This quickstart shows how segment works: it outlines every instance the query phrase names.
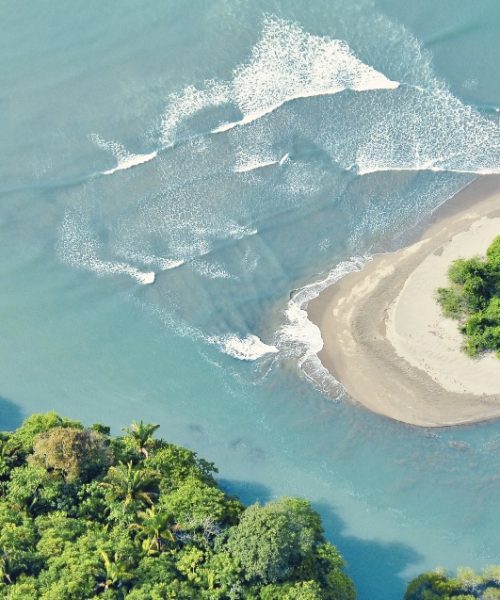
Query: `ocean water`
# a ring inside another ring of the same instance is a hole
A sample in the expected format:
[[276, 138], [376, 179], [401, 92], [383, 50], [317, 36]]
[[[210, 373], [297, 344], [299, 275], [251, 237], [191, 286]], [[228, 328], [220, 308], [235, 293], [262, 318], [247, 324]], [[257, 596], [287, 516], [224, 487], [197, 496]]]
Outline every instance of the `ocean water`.
[[500, 432], [498, 423], [432, 431], [404, 426], [353, 407], [314, 357], [322, 342], [303, 306], [324, 286], [363, 264], [376, 251], [397, 248], [412, 238], [436, 208], [481, 174], [500, 172], [500, 41], [500, 6], [497, 0], [379, 0], [372, 2], [345, 0], [225, 0], [88, 2], [70, 7], [60, 0], [0, 4], [0, 284], [0, 427], [15, 427], [27, 413], [52, 409], [87, 422], [104, 421], [118, 430], [136, 417], [161, 423], [162, 436], [195, 449], [219, 466], [222, 485], [248, 502], [289, 494], [309, 497], [322, 514], [328, 535], [344, 554], [362, 600], [400, 599], [407, 579], [423, 569], [467, 565], [479, 568], [500, 561]]

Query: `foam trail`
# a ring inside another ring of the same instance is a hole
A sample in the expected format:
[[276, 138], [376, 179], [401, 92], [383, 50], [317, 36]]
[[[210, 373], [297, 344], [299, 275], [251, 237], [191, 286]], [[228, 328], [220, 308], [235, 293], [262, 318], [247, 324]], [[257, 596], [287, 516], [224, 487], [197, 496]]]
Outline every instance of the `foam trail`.
[[226, 132], [238, 126], [238, 125], [242, 124], [242, 120], [239, 121], [223, 123], [211, 130], [211, 133], [215, 134], [222, 133]]
[[116, 172], [121, 170], [125, 170], [138, 165], [143, 164], [152, 160], [157, 157], [158, 153], [159, 152], [155, 151], [148, 154], [131, 154], [125, 159], [119, 161], [116, 167], [102, 172], [102, 174], [106, 175], [110, 175]]
[[279, 352], [275, 346], [266, 344], [256, 335], [250, 334], [244, 338], [240, 338], [235, 335], [229, 335], [222, 337], [215, 337], [209, 338], [209, 341], [219, 346], [222, 351], [232, 357], [244, 361], [254, 361], [268, 354], [273, 354]]
[[275, 160], [268, 160], [270, 161], [257, 162], [259, 161], [253, 162], [235, 167], [234, 171], [238, 173], [243, 173], [248, 172], [275, 165], [280, 164], [280, 162]]
[[281, 166], [289, 161], [289, 153], [285, 153], [280, 159], [276, 159], [262, 160], [258, 158], [247, 158], [247, 160], [242, 162], [242, 164], [238, 164], [234, 169], [235, 173], [243, 173], [252, 171], [267, 167], [276, 165]]
[[185, 264], [185, 260], [179, 259], [181, 260], [169, 259], [161, 257], [151, 256], [143, 256], [142, 261], [146, 264], [151, 264], [156, 265], [163, 271], [174, 269], [181, 266]]
[[119, 255], [126, 259], [141, 263], [145, 265], [151, 265], [156, 266], [159, 270], [164, 271], [174, 269], [185, 264], [186, 261], [181, 259], [172, 259], [150, 254], [145, 254], [138, 252], [133, 252], [126, 250], [118, 250]]
[[[496, 119], [489, 118], [471, 106], [465, 104], [451, 93], [444, 83], [438, 80], [432, 71], [432, 65], [430, 61], [418, 66], [426, 72], [425, 78], [417, 84], [407, 82], [401, 85], [397, 92], [386, 95], [383, 102], [372, 102], [368, 110], [360, 105], [361, 111], [357, 113], [356, 127], [349, 135], [349, 144], [345, 143], [340, 155], [338, 142], [332, 138], [324, 140], [327, 151], [331, 152], [334, 159], [344, 165], [355, 162], [357, 173], [361, 175], [384, 171], [422, 171], [485, 174], [500, 173], [500, 128]], [[422, 57], [422, 51], [418, 40], [409, 38], [414, 50]]]
[[[272, 113], [287, 102], [298, 98], [296, 97], [291, 97], [282, 102], [259, 111], [255, 111], [247, 115], [243, 118], [237, 121], [222, 124], [211, 130], [211, 133], [217, 134], [226, 132], [237, 127], [248, 125]], [[309, 94], [301, 97], [303, 98], [310, 97]]]
[[239, 240], [245, 237], [250, 237], [256, 235], [258, 232], [258, 229], [239, 225], [237, 223], [233, 223], [229, 225], [227, 230], [227, 234], [230, 238]]
[[104, 150], [111, 152], [117, 161], [117, 165], [109, 170], [102, 171], [101, 173], [105, 175], [110, 175], [121, 170], [126, 170], [138, 165], [143, 164], [152, 160], [158, 156], [158, 150], [147, 154], [135, 154], [128, 152], [124, 146], [114, 141], [105, 141], [97, 134], [91, 134], [89, 137], [97, 146]]
[[219, 350], [235, 359], [243, 361], [255, 361], [267, 355], [274, 354], [279, 352], [275, 346], [266, 344], [257, 336], [253, 334], [249, 334], [241, 339], [235, 334], [229, 334], [222, 336], [206, 336], [199, 330], [193, 327], [159, 307], [140, 303], [139, 304], [142, 308], [151, 312], [157, 316], [161, 320], [163, 324], [171, 329], [181, 337], [188, 338], [202, 342], [219, 348]]
[[[429, 162], [423, 162], [416, 164], [410, 164], [407, 166], [374, 166], [362, 163], [357, 167], [356, 171], [358, 175], [365, 175], [369, 174], [389, 171], [393, 172], [412, 171], [429, 171], [439, 173], [445, 172], [480, 175], [495, 175], [500, 173], [500, 164], [497, 168], [481, 167], [462, 168], [450, 166], [437, 166], [434, 162], [439, 162], [439, 158], [435, 161]], [[450, 157], [446, 157], [448, 160]]]
[[194, 271], [200, 275], [206, 277], [210, 279], [230, 279], [231, 275], [223, 266], [218, 263], [212, 263], [204, 261], [198, 259], [192, 261], [191, 265]]
[[231, 104], [238, 108], [243, 117], [239, 120], [220, 124], [211, 130], [212, 133], [220, 133], [249, 124], [266, 116], [292, 100], [335, 94], [348, 89], [360, 92], [364, 91], [385, 89], [394, 90], [400, 85], [358, 59], [344, 41], [317, 36], [305, 32], [297, 24], [271, 16], [265, 19], [260, 40], [253, 48], [249, 62], [239, 65], [233, 72], [232, 81], [206, 81], [202, 90], [188, 85], [181, 94], [170, 97], [170, 103], [162, 121], [162, 141], [164, 145], [172, 145], [175, 141], [175, 133], [180, 123], [205, 108]]
[[58, 247], [58, 251], [63, 261], [69, 264], [95, 273], [99, 276], [114, 274], [126, 274], [142, 285], [152, 284], [155, 280], [155, 273], [151, 271], [145, 272], [127, 263], [114, 261], [107, 261], [99, 258], [98, 253], [100, 246], [98, 242], [90, 233], [84, 215], [68, 211], [63, 220], [61, 228], [61, 235]]
[[204, 89], [197, 89], [192, 85], [188, 86], [179, 94], [172, 94], [169, 98], [169, 105], [167, 111], [163, 116], [161, 124], [162, 138], [162, 144], [169, 147], [175, 143], [175, 134], [180, 123], [187, 118], [208, 107], [215, 107], [231, 102], [230, 89], [227, 83], [214, 81], [210, 80], [205, 82]]
[[[345, 90], [360, 92], [375, 90], [387, 90], [395, 93], [384, 94], [383, 101], [371, 94], [365, 99], [355, 99], [360, 111], [356, 113], [356, 127], [350, 129], [349, 135], [324, 140], [323, 146], [335, 161], [347, 169], [354, 168], [359, 175], [391, 170], [402, 170], [487, 174], [500, 172], [500, 141], [498, 124], [488, 119], [453, 96], [443, 83], [434, 76], [431, 63], [425, 56], [419, 42], [403, 29], [395, 34], [401, 36], [401, 48], [410, 50], [418, 61], [420, 76], [414, 81], [395, 81], [359, 60], [344, 41], [312, 35], [294, 23], [271, 16], [264, 20], [261, 36], [251, 51], [249, 60], [235, 68], [229, 81], [207, 81], [200, 90], [188, 85], [181, 94], [172, 97], [163, 121], [163, 143], [173, 144], [180, 124], [202, 110], [216, 106], [229, 105], [237, 109], [242, 117], [234, 121], [222, 123], [210, 130], [214, 135], [256, 122], [292, 100], [336, 94]], [[265, 158], [238, 163], [235, 172], [246, 172], [271, 165], [271, 158]], [[377, 24], [389, 38], [394, 35], [394, 26], [380, 18]], [[319, 137], [328, 138], [336, 117], [333, 115]], [[344, 119], [339, 115], [338, 131], [343, 131]]]

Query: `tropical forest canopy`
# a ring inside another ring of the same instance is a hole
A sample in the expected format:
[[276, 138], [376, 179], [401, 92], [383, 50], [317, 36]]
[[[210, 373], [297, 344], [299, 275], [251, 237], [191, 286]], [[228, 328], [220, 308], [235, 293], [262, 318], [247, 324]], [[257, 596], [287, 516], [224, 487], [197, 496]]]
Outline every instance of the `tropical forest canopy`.
[[[339, 552], [324, 537], [320, 518], [307, 501], [296, 498], [283, 498], [263, 505], [257, 504], [245, 508], [237, 498], [229, 496], [216, 485], [214, 465], [189, 450], [153, 437], [158, 426], [135, 422], [122, 437], [111, 436], [109, 428], [98, 424], [88, 428], [79, 423], [51, 413], [31, 415], [17, 431], [0, 433], [0, 598], [7, 600], [82, 600], [91, 598], [141, 600], [355, 600], [354, 586], [343, 570], [344, 564]], [[439, 571], [420, 575], [408, 585], [404, 600], [500, 600], [500, 568], [491, 567], [482, 576], [464, 568], [455, 577]]]
[[405, 600], [500, 600], [500, 567], [493, 566], [486, 569], [483, 573], [479, 574], [468, 568], [459, 569], [456, 575], [451, 575], [442, 570], [422, 574], [409, 583], [404, 599]]
[[0, 434], [0, 597], [6, 600], [81, 600], [89, 598], [144, 600], [176, 599], [353, 600], [355, 595], [352, 583], [343, 571], [343, 561], [338, 551], [324, 537], [319, 516], [304, 499], [285, 498], [263, 505], [258, 504], [245, 508], [239, 500], [224, 493], [214, 479], [215, 467], [189, 450], [152, 437], [157, 426], [137, 422], [120, 437], [111, 436], [109, 428], [98, 424], [86, 429], [79, 423], [49, 413], [30, 416], [16, 432]]
[[498, 236], [489, 247], [485, 258], [475, 257], [467, 259], [459, 259], [453, 262], [448, 273], [450, 287], [437, 289], [437, 297], [445, 316], [459, 320], [461, 330], [465, 337], [464, 344], [464, 350], [471, 356], [476, 356], [485, 351], [494, 351], [500, 359], [500, 236]]

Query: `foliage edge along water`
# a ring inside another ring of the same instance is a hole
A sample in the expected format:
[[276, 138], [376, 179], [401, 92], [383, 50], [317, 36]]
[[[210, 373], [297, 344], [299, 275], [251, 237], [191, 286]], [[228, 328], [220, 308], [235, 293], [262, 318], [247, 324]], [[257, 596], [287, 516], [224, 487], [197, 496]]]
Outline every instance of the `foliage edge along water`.
[[322, 340], [305, 316], [304, 304], [324, 286], [360, 266], [376, 251], [400, 248], [435, 209], [478, 175], [499, 172], [498, 115], [499, 97], [498, 2], [489, 0], [442, 2], [245, 0], [104, 3], [92, 0], [69, 11], [61, 0], [42, 0], [36, 3], [2, 3], [0, 130], [0, 279], [1, 283], [0, 412], [2, 428], [16, 428], [28, 414], [52, 409], [89, 424], [98, 416], [117, 430], [139, 414], [147, 421], [168, 423], [168, 438], [216, 461], [225, 477], [220, 485], [249, 504], [285, 495], [309, 497], [321, 515], [328, 538], [335, 541], [363, 600], [395, 600], [402, 596], [406, 581], [425, 569], [469, 564], [478, 570], [499, 560], [498, 424], [492, 423], [456, 430], [414, 430], [380, 418], [350, 404], [314, 358]]
[[[226, 600], [355, 600], [355, 587], [343, 571], [344, 561], [334, 546], [325, 540], [320, 517], [306, 500], [285, 497], [263, 505], [257, 503], [247, 508], [235, 497], [222, 492], [214, 478], [217, 468], [190, 450], [153, 437], [158, 425], [134, 422], [123, 436], [110, 437], [110, 428], [99, 423], [85, 428], [81, 423], [48, 413], [31, 415], [16, 431], [0, 433], [0, 550], [0, 592], [6, 600], [26, 598], [78, 600], [95, 597], [114, 599], [153, 600], [163, 598]], [[499, 597], [498, 568], [491, 567], [482, 577], [464, 568], [454, 579], [441, 572], [423, 574], [410, 583], [404, 600], [459, 597], [493, 599]]]

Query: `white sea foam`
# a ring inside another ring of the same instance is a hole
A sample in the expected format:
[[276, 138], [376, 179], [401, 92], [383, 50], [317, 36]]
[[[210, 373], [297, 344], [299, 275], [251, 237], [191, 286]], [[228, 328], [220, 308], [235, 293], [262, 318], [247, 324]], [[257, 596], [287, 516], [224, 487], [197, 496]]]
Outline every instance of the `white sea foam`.
[[117, 165], [109, 170], [102, 171], [102, 174], [106, 175], [110, 175], [118, 171], [125, 170], [150, 161], [157, 157], [158, 153], [157, 151], [145, 154], [135, 154], [128, 152], [124, 146], [114, 141], [105, 141], [97, 134], [91, 134], [89, 137], [96, 145], [104, 150], [111, 152], [117, 161]]
[[164, 271], [174, 269], [185, 264], [186, 260], [178, 260], [135, 251], [128, 249], [117, 250], [120, 256], [129, 260], [147, 265], [151, 265], [157, 267], [159, 270]]
[[274, 160], [262, 161], [254, 160], [253, 162], [249, 162], [245, 164], [239, 165], [235, 167], [234, 171], [239, 173], [243, 173], [252, 171], [260, 169], [279, 164], [279, 161]]
[[[392, 22], [380, 15], [376, 20], [373, 40], [387, 39], [394, 51], [383, 58], [385, 63], [392, 60], [391, 71], [402, 79], [399, 88], [389, 93], [380, 92], [369, 97], [355, 98], [349, 104], [350, 114], [344, 110], [328, 113], [316, 141], [329, 153], [333, 160], [348, 169], [352, 164], [360, 175], [383, 171], [428, 171], [485, 174], [500, 172], [500, 127], [498, 121], [485, 116], [453, 95], [444, 82], [438, 79], [433, 71], [432, 56], [423, 49], [420, 43], [407, 29]], [[370, 48], [365, 48], [365, 53], [371, 54]]]
[[121, 170], [126, 170], [132, 167], [140, 165], [150, 161], [157, 157], [158, 153], [157, 150], [153, 152], [148, 154], [130, 154], [124, 159], [119, 161], [116, 167], [102, 172], [102, 174], [109, 175]]
[[67, 211], [61, 226], [61, 233], [58, 248], [59, 254], [63, 261], [70, 265], [93, 272], [100, 276], [115, 274], [126, 274], [142, 285], [152, 284], [155, 280], [155, 273], [151, 271], [145, 272], [125, 262], [104, 260], [98, 257], [100, 246], [98, 241], [91, 233], [85, 217], [81, 211]]
[[[333, 114], [329, 111], [315, 141], [330, 154], [332, 160], [346, 169], [354, 168], [361, 175], [382, 171], [422, 170], [485, 174], [500, 172], [500, 125], [457, 99], [433, 73], [431, 59], [415, 38], [404, 28], [378, 15], [373, 24], [378, 39], [386, 39], [396, 59], [386, 56], [384, 62], [389, 63], [392, 59], [391, 69], [402, 81], [394, 81], [360, 60], [344, 41], [310, 34], [294, 23], [271, 16], [264, 20], [260, 39], [251, 50], [249, 60], [236, 67], [228, 81], [206, 81], [199, 89], [189, 85], [179, 94], [171, 96], [162, 123], [162, 144], [173, 144], [181, 124], [202, 110], [227, 105], [241, 112], [241, 119], [222, 123], [212, 129], [212, 133], [222, 133], [260, 120], [290, 101], [317, 96], [330, 96], [346, 90], [361, 92], [374, 91], [379, 93], [351, 99], [347, 107]], [[244, 174], [281, 163], [280, 157], [268, 156], [269, 148], [264, 148], [263, 154], [251, 152], [245, 161], [237, 157], [235, 171]], [[364, 52], [368, 56], [380, 50], [369, 43]], [[362, 48], [363, 39], [357, 42]]]
[[179, 124], [187, 118], [208, 107], [214, 107], [229, 103], [231, 101], [230, 88], [225, 82], [220, 82], [211, 80], [205, 82], [203, 89], [199, 89], [191, 85], [187, 86], [180, 94], [172, 94], [169, 98], [168, 106], [167, 110], [163, 116], [161, 124], [162, 136], [162, 142], [164, 146], [169, 146], [175, 144], [175, 137]]
[[146, 264], [157, 265], [160, 270], [164, 271], [174, 269], [185, 264], [185, 260], [179, 260], [147, 255], [142, 257], [142, 261]]
[[297, 24], [274, 17], [265, 18], [261, 39], [252, 50], [250, 61], [236, 68], [233, 80], [233, 93], [237, 104], [244, 116], [244, 123], [260, 118], [291, 100], [321, 95], [335, 94], [347, 89], [358, 91], [398, 88], [398, 84], [358, 59], [344, 41], [316, 36], [303, 31]]
[[324, 277], [294, 292], [291, 297], [285, 310], [286, 323], [277, 331], [275, 338], [275, 345], [282, 355], [295, 359], [306, 375], [319, 385], [337, 385], [336, 381], [322, 365], [317, 355], [323, 347], [323, 342], [319, 328], [308, 319], [307, 309], [308, 303], [315, 298], [325, 289], [343, 277], [352, 272], [359, 271], [371, 257], [355, 257], [349, 260], [341, 262]]
[[231, 278], [231, 274], [219, 263], [215, 262], [210, 262], [197, 259], [191, 262], [192, 269], [200, 275], [207, 278], [212, 279], [227, 279]]
[[289, 162], [290, 158], [289, 153], [285, 153], [280, 159], [278, 163], [281, 166]]
[[315, 193], [319, 192], [321, 188], [324, 171], [323, 167], [319, 162], [314, 163], [303, 161], [292, 161], [284, 174], [278, 187], [283, 188], [291, 202], [293, 195], [297, 196], [296, 200], [302, 202], [307, 198], [313, 198]]
[[151, 312], [157, 316], [164, 325], [175, 331], [177, 335], [199, 341], [212, 346], [216, 346], [219, 350], [233, 358], [243, 361], [255, 361], [267, 355], [279, 353], [275, 346], [266, 344], [257, 336], [253, 334], [249, 334], [244, 337], [239, 337], [235, 334], [230, 334], [219, 336], [208, 336], [204, 334], [199, 330], [189, 325], [177, 317], [159, 307], [139, 303], [142, 308]]
[[236, 164], [234, 168], [234, 172], [239, 173], [246, 173], [273, 166], [282, 166], [290, 161], [290, 157], [289, 153], [282, 154], [275, 149], [271, 143], [267, 143], [267, 132], [265, 127], [255, 128], [251, 136], [245, 136], [245, 143], [238, 148], [236, 154]]
[[237, 240], [256, 235], [258, 231], [256, 228], [244, 226], [238, 224], [233, 222], [226, 224], [225, 232], [227, 236], [233, 239], [237, 239]]
[[241, 124], [241, 121], [237, 121], [233, 122], [227, 122], [223, 123], [211, 130], [211, 133], [217, 134], [218, 133], [223, 133], [228, 131], [232, 129]]
[[234, 71], [230, 82], [207, 80], [201, 89], [189, 85], [179, 94], [170, 96], [167, 109], [162, 120], [162, 144], [171, 146], [175, 141], [176, 132], [181, 122], [206, 108], [229, 104], [237, 107], [243, 117], [237, 121], [222, 123], [211, 130], [213, 134], [226, 132], [236, 127], [247, 125], [264, 117], [290, 101], [317, 96], [335, 94], [348, 89], [360, 92], [379, 89], [395, 89], [400, 85], [358, 59], [344, 41], [317, 36], [305, 32], [296, 24], [270, 15], [264, 20], [261, 38], [252, 50], [249, 62], [239, 65]]
[[[143, 198], [135, 213], [133, 204], [123, 211], [124, 230], [112, 223], [109, 229], [112, 242], [106, 245], [93, 235], [89, 223], [76, 212], [68, 212], [62, 227], [60, 253], [67, 262], [101, 275], [123, 273], [143, 284], [154, 282], [155, 272], [140, 270], [149, 264], [157, 272], [189, 263], [189, 267], [178, 273], [222, 280], [219, 284], [228, 289], [238, 273], [230, 274], [222, 264], [199, 258], [216, 248], [217, 239], [240, 239], [258, 232], [241, 222], [264, 222], [280, 212], [275, 209], [301, 206], [323, 187], [324, 161], [315, 159], [321, 154], [329, 155], [333, 164], [348, 169], [355, 167], [360, 175], [382, 170], [430, 169], [435, 171], [494, 172], [498, 169], [499, 127], [464, 105], [430, 75], [414, 77], [423, 63], [420, 46], [415, 45], [415, 65], [407, 67], [405, 54], [400, 71], [393, 65], [387, 70], [404, 83], [399, 84], [360, 61], [344, 42], [304, 32], [298, 25], [272, 17], [265, 20], [262, 34], [248, 61], [236, 68], [227, 82], [208, 81], [198, 88], [190, 86], [170, 97], [162, 122], [162, 145], [172, 145], [188, 127], [188, 120], [199, 112], [226, 105], [241, 119], [214, 127], [214, 134], [235, 130], [221, 145], [215, 135], [176, 146], [174, 161], [156, 161], [166, 187], [155, 197]], [[222, 351], [243, 361], [278, 352], [296, 360], [315, 381], [328, 379], [316, 355], [323, 345], [319, 329], [307, 317], [306, 306], [324, 288], [344, 275], [360, 268], [367, 258], [343, 262], [326, 277], [294, 293], [285, 311], [286, 322], [276, 334], [274, 345], [268, 345], [252, 334], [242, 338], [232, 335], [209, 337], [187, 325], [182, 300], [171, 295], [178, 304], [172, 312], [172, 321], [182, 320], [184, 334], [217, 346]], [[265, 182], [255, 170], [287, 164], [273, 184], [273, 198], [247, 210], [248, 196], [239, 193], [246, 185]], [[109, 174], [155, 158], [156, 153], [133, 155], [121, 145], [92, 135], [93, 142], [114, 155], [118, 165], [105, 173]], [[317, 100], [318, 109], [313, 116], [291, 102], [269, 119], [264, 117], [285, 104], [304, 97], [333, 95], [347, 89], [358, 92], [379, 90], [372, 94], [351, 94]], [[250, 271], [266, 256], [263, 244], [249, 244], [241, 261], [245, 272]], [[227, 153], [236, 151], [229, 163], [237, 173], [250, 173], [245, 177], [228, 176], [219, 187], [221, 171], [227, 176]], [[319, 151], [300, 154], [301, 135]], [[298, 140], [296, 157], [285, 153], [295, 132]], [[374, 232], [373, 215], [368, 214], [368, 231]], [[166, 257], [156, 255], [152, 248], [165, 248]], [[387, 219], [377, 203], [378, 218]], [[327, 248], [329, 239], [322, 240], [320, 248]], [[221, 290], [210, 283], [211, 294]], [[390, 40], [394, 48], [399, 48], [399, 40]], [[373, 56], [366, 48], [359, 55]], [[197, 286], [208, 283], [195, 277]], [[103, 260], [115, 256], [122, 260]], [[118, 247], [129, 248], [124, 254]], [[224, 154], [216, 146], [224, 146]], [[270, 266], [266, 262], [261, 273]]]
[[216, 337], [210, 338], [211, 342], [219, 346], [221, 350], [230, 356], [239, 360], [248, 361], [254, 361], [266, 355], [277, 353], [278, 349], [275, 346], [266, 344], [256, 335], [250, 334], [243, 338], [233, 335], [229, 335], [222, 337]]

